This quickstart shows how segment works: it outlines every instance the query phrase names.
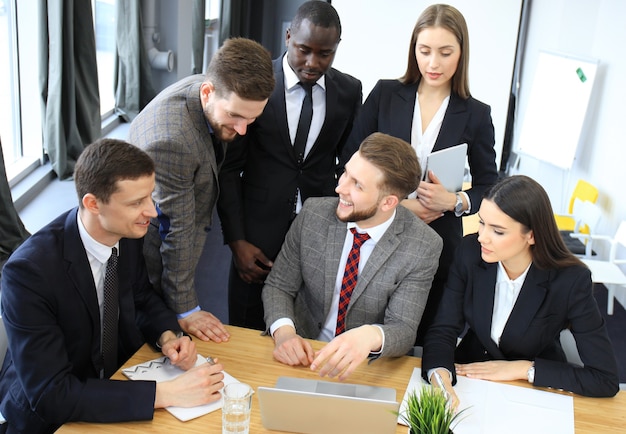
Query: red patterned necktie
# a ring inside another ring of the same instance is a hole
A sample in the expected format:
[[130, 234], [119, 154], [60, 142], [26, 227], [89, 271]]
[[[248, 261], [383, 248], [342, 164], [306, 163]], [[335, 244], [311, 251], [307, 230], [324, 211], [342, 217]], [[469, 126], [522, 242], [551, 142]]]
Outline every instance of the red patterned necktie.
[[350, 301], [350, 298], [358, 280], [358, 268], [360, 257], [360, 249], [363, 243], [371, 237], [366, 233], [358, 233], [355, 228], [349, 228], [354, 236], [353, 244], [348, 256], [342, 282], [339, 300], [338, 309], [337, 322], [335, 336], [339, 335], [345, 331], [345, 321], [347, 309]]

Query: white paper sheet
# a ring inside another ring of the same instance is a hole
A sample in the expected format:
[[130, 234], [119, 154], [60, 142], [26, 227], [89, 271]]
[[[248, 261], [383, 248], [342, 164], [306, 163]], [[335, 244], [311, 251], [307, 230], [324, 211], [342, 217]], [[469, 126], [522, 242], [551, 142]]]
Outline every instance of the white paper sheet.
[[[455, 434], [499, 434], [503, 433], [564, 434], [574, 434], [574, 420], [573, 397], [530, 388], [521, 387], [490, 381], [471, 379], [458, 375], [455, 390], [461, 403], [458, 411], [466, 409], [461, 416], [460, 422], [452, 427]], [[419, 391], [425, 383], [421, 377], [421, 369], [415, 367], [400, 407], [401, 414], [405, 411], [407, 395], [410, 391], [415, 390]]]
[[[171, 380], [185, 372], [180, 368], [171, 364], [166, 356], [159, 358], [127, 368], [122, 370], [122, 373], [128, 378], [132, 380], [144, 380], [160, 382]], [[217, 401], [209, 404], [189, 408], [179, 407], [168, 407], [165, 409], [181, 421], [187, 421], [205, 414], [212, 412], [221, 408], [223, 404], [221, 399]], [[224, 385], [239, 381], [224, 371]], [[205, 358], [198, 354], [197, 366], [207, 362]]]

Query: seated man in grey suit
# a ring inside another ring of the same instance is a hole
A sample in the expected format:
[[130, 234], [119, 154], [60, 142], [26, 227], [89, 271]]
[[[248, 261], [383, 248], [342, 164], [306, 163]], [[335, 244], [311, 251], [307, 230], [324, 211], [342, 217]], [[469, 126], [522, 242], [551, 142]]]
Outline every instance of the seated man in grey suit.
[[[432, 229], [399, 204], [419, 183], [421, 171], [415, 152], [406, 141], [380, 133], [375, 133], [366, 138], [347, 164], [336, 189], [339, 198], [309, 198], [290, 229], [262, 292], [266, 323], [275, 341], [274, 357], [284, 364], [309, 366], [323, 376], [346, 378], [368, 357], [403, 356], [413, 345], [442, 247], [442, 240]], [[311, 338], [330, 342], [318, 353], [304, 338]]]

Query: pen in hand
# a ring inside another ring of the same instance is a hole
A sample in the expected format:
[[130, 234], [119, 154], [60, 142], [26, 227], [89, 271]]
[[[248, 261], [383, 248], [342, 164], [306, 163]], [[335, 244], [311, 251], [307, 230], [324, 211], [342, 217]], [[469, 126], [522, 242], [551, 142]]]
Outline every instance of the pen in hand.
[[211, 356], [207, 356], [209, 357], [206, 357], [206, 361], [211, 365], [215, 365], [216, 364], [214, 360]]
[[437, 384], [437, 385], [441, 390], [447, 403], [449, 404], [450, 402], [450, 396], [445, 386], [442, 378], [438, 371], [434, 371], [433, 375]]

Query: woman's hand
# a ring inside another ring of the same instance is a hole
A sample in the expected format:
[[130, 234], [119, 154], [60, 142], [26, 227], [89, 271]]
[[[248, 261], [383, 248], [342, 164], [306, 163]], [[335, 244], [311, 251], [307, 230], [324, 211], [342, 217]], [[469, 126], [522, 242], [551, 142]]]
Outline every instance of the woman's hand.
[[[430, 380], [431, 385], [441, 388], [443, 385], [444, 392], [449, 396], [447, 396], [450, 406], [454, 411], [459, 407], [460, 401], [452, 385], [452, 380], [449, 373], [446, 369], [438, 369], [431, 375]], [[435, 378], [438, 373], [442, 384], [440, 385], [438, 380]]]
[[441, 211], [434, 211], [427, 208], [417, 199], [404, 199], [401, 203], [403, 206], [411, 211], [419, 218], [427, 224], [428, 224], [444, 215]]
[[421, 205], [430, 210], [439, 212], [440, 213], [453, 210], [456, 203], [456, 194], [452, 192], [448, 192], [437, 177], [432, 171], [428, 171], [428, 177], [431, 182], [424, 181], [420, 182], [417, 191], [417, 196]]
[[495, 360], [490, 361], [477, 362], [466, 364], [456, 364], [455, 367], [457, 375], [462, 375], [471, 378], [495, 381], [527, 380], [527, 374], [529, 369], [532, 365], [532, 361], [520, 360], [513, 361]]

